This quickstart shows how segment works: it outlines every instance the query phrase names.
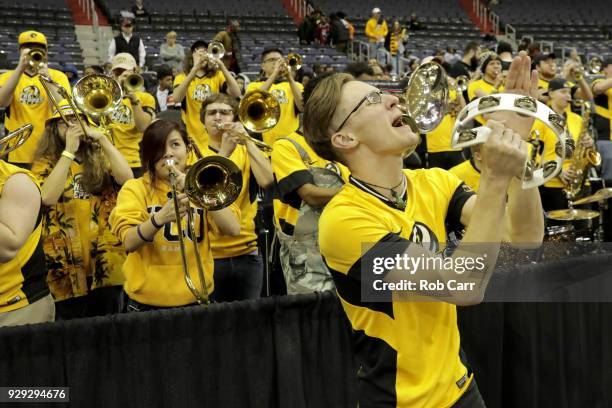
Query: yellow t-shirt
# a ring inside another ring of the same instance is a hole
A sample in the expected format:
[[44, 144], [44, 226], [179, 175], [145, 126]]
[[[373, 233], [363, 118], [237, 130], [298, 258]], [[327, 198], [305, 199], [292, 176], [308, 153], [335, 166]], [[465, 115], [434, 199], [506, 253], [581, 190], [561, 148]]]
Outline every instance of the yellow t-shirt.
[[[126, 160], [131, 168], [141, 167], [139, 149], [140, 142], [144, 133], [139, 131], [135, 123], [134, 114], [131, 102], [128, 98], [124, 98], [120, 106], [110, 114], [110, 126], [113, 143]], [[137, 91], [134, 93], [140, 102], [142, 110], [154, 117], [155, 107], [155, 101], [152, 95], [145, 92]]]
[[[292, 142], [286, 139], [279, 139], [274, 144], [271, 157], [271, 164], [277, 185], [279, 196], [273, 200], [275, 226], [288, 235], [292, 235], [299, 215], [299, 210], [302, 204], [302, 200], [297, 192], [300, 187], [308, 183], [314, 184], [313, 178], [296, 147]], [[310, 167], [316, 167], [334, 169], [346, 182], [349, 173], [348, 169], [343, 165], [328, 161], [318, 156], [308, 144], [303, 136], [298, 133], [294, 133], [287, 137], [296, 141], [306, 152], [310, 158]]]
[[[262, 133], [263, 141], [271, 147], [278, 138], [288, 136], [297, 131], [299, 124], [299, 111], [296, 109], [293, 95], [290, 84], [286, 81], [275, 83], [270, 87], [269, 91], [278, 101], [280, 105], [280, 117], [278, 123], [271, 130]], [[251, 82], [246, 90], [248, 92], [260, 89], [264, 82]], [[301, 83], [295, 83], [302, 93], [304, 88]]]
[[[544, 147], [542, 157], [543, 155], [543, 163], [555, 159], [555, 146], [557, 142], [557, 138], [552, 130], [542, 124], [541, 122], [537, 121], [534, 125], [534, 129], [538, 129], [540, 132], [541, 141]], [[566, 109], [566, 127], [577, 145], [578, 147], [577, 141], [580, 135], [582, 127], [582, 117]], [[556, 177], [543, 185], [546, 187], [555, 188], [562, 188], [565, 186], [559, 177]], [[567, 159], [563, 161], [563, 169], [568, 169], [572, 162], [572, 159]]]
[[[468, 98], [470, 102], [477, 98], [476, 93], [477, 89], [481, 90], [488, 94], [502, 93], [504, 89], [503, 85], [497, 88], [492, 84], [488, 82], [483, 78], [482, 79], [475, 81], [469, 83], [468, 88]], [[487, 123], [486, 122], [483, 117], [480, 115], [475, 118], [477, 122], [483, 125]]]
[[[605, 91], [605, 93], [595, 96], [594, 100], [595, 104], [595, 114], [598, 115], [594, 118], [602, 125], [596, 127], [601, 132], [609, 132], [607, 133], [599, 134], [598, 137], [603, 140], [608, 139], [612, 140], [612, 88]], [[605, 80], [605, 78], [598, 78], [593, 81], [592, 86], [599, 82]]]
[[[124, 281], [122, 266], [125, 259], [125, 252], [116, 237], [111, 233], [108, 219], [111, 211], [115, 206], [118, 187], [114, 185], [109, 186], [99, 193], [95, 194], [87, 193], [82, 186], [81, 181], [83, 177], [84, 169], [82, 165], [73, 160], [64, 187], [64, 191], [56, 204], [45, 208], [43, 230], [44, 248], [48, 271], [47, 282], [56, 301], [87, 295], [93, 289], [101, 287], [122, 285]], [[43, 185], [57, 164], [45, 159], [33, 162], [32, 171]]]
[[471, 188], [476, 192], [478, 192], [480, 179], [480, 171], [476, 167], [472, 158], [466, 161], [449, 169], [449, 172], [464, 182]]
[[[201, 150], [205, 150], [208, 145], [208, 135], [203, 124], [200, 119], [202, 104], [205, 100], [214, 94], [218, 94], [226, 82], [225, 77], [221, 71], [218, 71], [212, 76], [195, 77], [190, 83], [187, 89], [186, 95], [181, 104], [182, 111], [181, 116], [187, 130], [188, 135], [192, 138]], [[174, 78], [174, 89], [185, 81], [186, 75], [181, 73]]]
[[[242, 173], [242, 189], [237, 199], [233, 204], [239, 207], [241, 215], [240, 222], [241, 226], [239, 235], [234, 237], [221, 235], [211, 231], [210, 236], [211, 247], [214, 259], [223, 259], [248, 254], [257, 250], [257, 235], [255, 231], [255, 218], [257, 214], [257, 202], [258, 184], [251, 170], [250, 159], [245, 145], [237, 145], [234, 151], [228, 158], [239, 167]], [[210, 149], [216, 154], [213, 148]]]
[[[176, 223], [172, 222], [166, 224], [155, 234], [153, 242], [144, 245], [135, 251], [128, 254], [124, 264], [125, 282], [124, 289], [130, 298], [148, 305], [172, 307], [191, 304], [197, 301], [185, 282]], [[116, 206], [109, 219], [113, 233], [123, 242], [129, 229], [146, 221], [152, 213], [158, 212], [169, 199], [170, 186], [161, 182], [152, 187], [148, 172], [143, 177], [127, 181], [119, 193]], [[214, 263], [209, 241], [209, 230], [216, 228], [209, 213], [192, 205], [197, 242], [205, 273], [207, 290], [209, 294], [214, 290], [213, 277]], [[197, 290], [202, 290], [195, 259], [193, 242], [191, 238], [185, 237], [186, 255], [191, 278]], [[240, 218], [240, 210], [234, 205], [228, 207]], [[187, 235], [186, 220], [182, 219], [184, 234]]]
[[[0, 313], [8, 312], [22, 308], [48, 295], [49, 291], [46, 281], [46, 274], [45, 255], [43, 251], [41, 236], [42, 228], [42, 206], [34, 229], [15, 257], [7, 263], [0, 263]], [[7, 180], [12, 176], [19, 173], [27, 174], [38, 187], [39, 185], [34, 176], [28, 171], [0, 160], [0, 196]]]
[[445, 222], [451, 225], [459, 225], [463, 205], [474, 193], [457, 178], [445, 170], [435, 169], [403, 170], [407, 178], [406, 208], [401, 210], [388, 200], [376, 196], [367, 188], [353, 178], [326, 206], [319, 221], [319, 241], [321, 254], [332, 275], [344, 310], [352, 326], [357, 347], [357, 358], [360, 364], [358, 377], [359, 401], [362, 406], [409, 407], [432, 408], [449, 407], [458, 400], [468, 387], [471, 380], [459, 356], [460, 342], [455, 305], [442, 302], [417, 302], [395, 301], [390, 297], [387, 302], [366, 302], [362, 300], [362, 244], [372, 244], [367, 257], [389, 256], [388, 243], [408, 247], [409, 243], [421, 245], [437, 254], [446, 239]]
[[541, 78], [538, 78], [538, 89], [543, 89], [548, 90], [549, 85], [549, 81], [545, 80]]
[[365, 33], [369, 40], [369, 42], [377, 42], [376, 37], [379, 36], [385, 37], [388, 33], [388, 29], [386, 21], [380, 18], [378, 23], [374, 18], [370, 18], [367, 22], [365, 28]]
[[[459, 151], [462, 149], [455, 149], [451, 148], [451, 143], [452, 131], [455, 124], [456, 118], [447, 113], [438, 126], [426, 135], [427, 149], [428, 152], [433, 153], [452, 151]], [[450, 90], [449, 95], [450, 102], [457, 99], [457, 94], [455, 90]]]
[[[6, 134], [24, 125], [31, 123], [33, 127], [32, 133], [26, 142], [20, 147], [9, 154], [8, 161], [16, 163], [32, 163], [40, 138], [44, 132], [46, 120], [52, 116], [53, 107], [42, 85], [38, 74], [33, 76], [23, 73], [13, 93], [12, 101], [6, 109], [5, 124]], [[71, 94], [71, 88], [68, 79], [64, 73], [53, 69], [49, 69], [49, 75], [51, 79], [58, 83]], [[2, 87], [14, 71], [9, 71], [0, 75], [0, 87]]]

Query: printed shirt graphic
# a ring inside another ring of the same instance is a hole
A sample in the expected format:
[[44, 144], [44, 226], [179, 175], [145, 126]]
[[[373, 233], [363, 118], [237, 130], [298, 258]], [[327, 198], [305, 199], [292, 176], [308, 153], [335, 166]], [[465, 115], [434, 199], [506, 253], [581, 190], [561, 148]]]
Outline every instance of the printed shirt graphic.
[[[55, 205], [44, 208], [43, 236], [45, 255], [48, 271], [47, 282], [56, 301], [82, 296], [96, 288], [123, 284], [124, 280], [122, 266], [125, 259], [125, 252], [120, 242], [111, 232], [108, 221], [111, 210], [115, 207], [118, 186], [109, 187], [100, 193], [93, 195], [85, 192], [81, 184], [83, 169], [75, 160], [71, 165], [62, 196]], [[47, 160], [40, 160], [33, 164], [32, 171], [43, 185], [55, 166]]]
[[455, 305], [441, 302], [364, 302], [361, 298], [361, 270], [362, 244], [372, 244], [369, 253], [373, 256], [390, 256], [386, 244], [393, 243], [406, 247], [413, 241], [436, 253], [446, 240], [446, 224], [455, 225], [460, 223], [461, 212], [465, 203], [474, 193], [452, 174], [438, 168], [426, 170], [403, 170], [408, 180], [406, 196], [407, 204], [404, 210], [396, 208], [390, 201], [381, 199], [358, 185], [353, 179], [325, 207], [319, 223], [319, 240], [321, 253], [333, 277], [343, 307], [352, 325], [360, 364], [360, 404], [365, 406], [388, 407], [416, 407], [425, 408], [450, 407], [468, 387], [469, 381], [465, 381], [467, 370], [458, 357], [460, 345]]
[[[130, 167], [140, 167], [139, 146], [143, 133], [136, 127], [133, 110], [131, 102], [128, 98], [124, 98], [121, 105], [110, 115], [110, 125], [113, 143], [127, 161]], [[142, 110], [154, 117], [155, 107], [155, 100], [153, 96], [144, 92], [137, 91], [134, 93], [139, 100]]]
[[[213, 76], [195, 77], [188, 86], [186, 95], [181, 104], [182, 112], [181, 116], [187, 130], [188, 135], [194, 140], [201, 151], [206, 150], [208, 146], [208, 135], [203, 124], [200, 119], [200, 114], [203, 102], [214, 94], [218, 94], [226, 83], [225, 77], [221, 71], [217, 71]], [[185, 81], [186, 76], [183, 72], [175, 77], [173, 86], [175, 88]]]
[[[286, 81], [275, 83], [270, 87], [269, 92], [277, 99], [280, 105], [280, 117], [278, 123], [270, 130], [261, 134], [264, 142], [271, 146], [280, 137], [288, 136], [297, 131], [299, 124], [298, 112], [296, 108], [290, 84]], [[258, 82], [251, 82], [247, 88], [247, 92], [260, 89], [265, 82], [260, 81]], [[295, 83], [301, 92], [303, 92], [303, 87], [301, 83]]]
[[[6, 134], [11, 132], [26, 124], [30, 123], [34, 126], [32, 133], [28, 139], [21, 147], [10, 153], [8, 161], [16, 163], [32, 163], [38, 143], [44, 131], [46, 121], [52, 114], [52, 107], [49, 102], [48, 97], [40, 81], [40, 75], [30, 76], [25, 73], [21, 75], [13, 94], [13, 98], [6, 110], [5, 120]], [[49, 69], [49, 75], [54, 81], [58, 83], [71, 94], [71, 87], [65, 74], [57, 70]], [[13, 71], [9, 71], [0, 75], [0, 87], [4, 86], [9, 77], [13, 74]]]
[[[153, 241], [128, 254], [124, 267], [126, 281], [124, 287], [130, 298], [145, 304], [159, 306], [180, 306], [195, 303], [196, 299], [189, 289], [185, 282], [176, 223], [172, 222], [164, 225], [155, 235]], [[147, 220], [151, 213], [159, 212], [170, 198], [170, 186], [160, 182], [152, 186], [149, 175], [145, 173], [143, 177], [127, 181], [119, 193], [117, 204], [110, 217], [111, 230], [123, 243], [129, 229], [138, 225]], [[199, 208], [195, 208], [192, 203], [197, 244], [203, 263], [208, 293], [210, 294], [214, 288], [213, 281], [213, 270], [214, 264], [209, 239], [209, 231], [216, 228], [209, 213]], [[182, 219], [182, 223], [185, 236], [186, 256], [192, 281], [197, 289], [201, 290], [201, 284], [198, 276], [193, 247], [194, 238], [187, 235], [186, 220]], [[228, 207], [240, 220], [240, 209], [233, 204]]]

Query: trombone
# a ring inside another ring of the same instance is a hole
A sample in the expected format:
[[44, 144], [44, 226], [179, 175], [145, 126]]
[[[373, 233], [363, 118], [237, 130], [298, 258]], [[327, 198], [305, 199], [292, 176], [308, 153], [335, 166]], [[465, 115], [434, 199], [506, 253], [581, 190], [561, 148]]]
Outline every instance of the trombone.
[[[228, 206], [237, 199], [242, 189], [242, 177], [240, 169], [230, 160], [221, 156], [211, 156], [203, 158], [196, 149], [199, 159], [187, 172], [185, 179], [184, 191], [190, 201], [206, 211], [213, 211], [222, 209]], [[201, 287], [199, 291], [191, 278], [187, 260], [184, 234], [177, 196], [177, 180], [178, 174], [172, 169], [176, 163], [172, 158], [165, 161], [169, 169], [170, 181], [181, 254], [181, 258], [185, 281], [187, 285], [199, 304], [209, 304], [209, 296], [205, 274], [198, 246], [193, 215], [191, 205], [187, 210], [187, 232], [193, 243], [193, 248]]]
[[25, 143], [31, 134], [33, 130], [33, 124], [26, 124], [4, 137], [0, 138], [0, 158], [9, 153], [15, 150]]

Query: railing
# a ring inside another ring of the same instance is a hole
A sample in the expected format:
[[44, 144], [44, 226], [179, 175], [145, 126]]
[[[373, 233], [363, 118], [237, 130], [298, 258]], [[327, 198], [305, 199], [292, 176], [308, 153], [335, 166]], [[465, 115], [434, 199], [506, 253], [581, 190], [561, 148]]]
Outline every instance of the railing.
[[544, 53], [549, 54], [547, 53], [552, 53], [554, 49], [554, 45], [552, 41], [540, 41], [539, 46], [541, 52]]
[[295, 21], [299, 24], [303, 19], [309, 12], [314, 11], [314, 7], [310, 3], [308, 0], [286, 0], [285, 2], [292, 11], [293, 16]]
[[516, 42], [516, 30], [512, 25], [508, 24], [506, 24], [505, 29], [505, 35], [514, 42]]
[[493, 11], [489, 10], [484, 1], [478, 0], [473, 0], [472, 5], [472, 9], [476, 16], [480, 26], [481, 30], [486, 33], [492, 30], [496, 36], [500, 34], [499, 25], [499, 16], [495, 13]]
[[[370, 57], [370, 50], [369, 43], [357, 40], [353, 40], [349, 46], [349, 60], [354, 61], [367, 61]], [[354, 49], [357, 48], [357, 51]]]

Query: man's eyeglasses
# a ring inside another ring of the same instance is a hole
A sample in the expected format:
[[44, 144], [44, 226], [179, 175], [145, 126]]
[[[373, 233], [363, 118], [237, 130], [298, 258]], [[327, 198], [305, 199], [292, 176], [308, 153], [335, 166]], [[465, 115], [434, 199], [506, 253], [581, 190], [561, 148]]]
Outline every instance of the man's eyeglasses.
[[283, 58], [270, 58], [263, 61], [264, 64], [269, 63], [274, 63], [279, 60]]
[[377, 90], [370, 93], [365, 96], [355, 107], [346, 117], [344, 120], [336, 130], [336, 132], [340, 131], [349, 119], [360, 107], [365, 101], [369, 105], [381, 103], [382, 99], [383, 92]]
[[231, 109], [209, 109], [211, 110], [206, 110], [206, 115], [210, 115], [214, 116], [218, 114], [220, 114], [224, 116], [233, 115], [233, 110]]

